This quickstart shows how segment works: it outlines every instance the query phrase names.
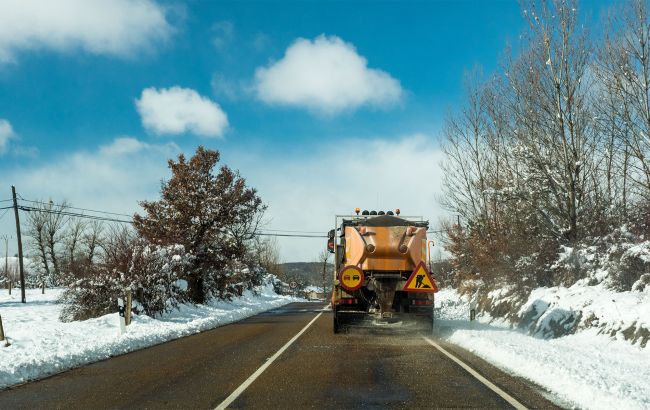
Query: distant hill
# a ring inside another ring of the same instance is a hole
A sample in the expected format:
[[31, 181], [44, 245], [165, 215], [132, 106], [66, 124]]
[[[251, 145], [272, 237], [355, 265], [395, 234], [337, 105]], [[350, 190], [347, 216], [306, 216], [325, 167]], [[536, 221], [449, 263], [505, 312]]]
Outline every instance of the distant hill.
[[[321, 263], [317, 262], [293, 262], [289, 263], [284, 263], [280, 265], [280, 267], [284, 273], [285, 281], [295, 281], [303, 285], [309, 285], [322, 286], [322, 275], [323, 267]], [[331, 282], [332, 278], [333, 265], [328, 263], [326, 271], [326, 281]]]

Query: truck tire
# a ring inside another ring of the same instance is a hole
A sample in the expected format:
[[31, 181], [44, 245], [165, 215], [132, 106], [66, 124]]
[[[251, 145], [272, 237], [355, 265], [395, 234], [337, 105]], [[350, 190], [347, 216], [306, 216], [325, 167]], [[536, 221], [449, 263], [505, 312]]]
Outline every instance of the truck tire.
[[333, 313], [333, 333], [336, 334], [340, 333], [340, 326], [336, 310], [334, 310]]

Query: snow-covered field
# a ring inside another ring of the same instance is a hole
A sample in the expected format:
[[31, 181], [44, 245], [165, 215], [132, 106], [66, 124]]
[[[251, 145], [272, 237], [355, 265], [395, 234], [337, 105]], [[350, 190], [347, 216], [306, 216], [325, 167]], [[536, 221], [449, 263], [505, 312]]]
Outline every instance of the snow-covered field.
[[[573, 334], [553, 339], [542, 339], [543, 332], [536, 332], [537, 338], [519, 330], [513, 330], [506, 324], [493, 321], [481, 316], [477, 322], [469, 322], [469, 306], [467, 301], [462, 301], [453, 289], [443, 289], [436, 296], [438, 324], [449, 342], [459, 345], [512, 374], [531, 380], [552, 392], [563, 402], [580, 408], [599, 409], [650, 409], [650, 347], [642, 348], [639, 342], [633, 345], [631, 340], [624, 340], [620, 333], [615, 333], [613, 337], [598, 327], [585, 328]], [[569, 309], [581, 306], [596, 315], [604, 315], [612, 322], [619, 318], [624, 323], [638, 322], [650, 304], [643, 294], [631, 295], [627, 292], [613, 296], [602, 289], [589, 290], [554, 288], [534, 292], [530, 299], [554, 301], [562, 309]], [[600, 299], [589, 292], [599, 293]], [[552, 315], [553, 308], [545, 314]]]
[[80, 322], [64, 323], [58, 321], [61, 306], [55, 303], [63, 290], [57, 289], [48, 289], [45, 295], [41, 295], [39, 290], [27, 290], [27, 304], [20, 303], [20, 290], [15, 288], [10, 297], [5, 289], [0, 295], [0, 314], [10, 346], [4, 348], [4, 342], [0, 342], [0, 389], [29, 380], [43, 377], [75, 367], [139, 349], [230, 323], [297, 300], [293, 298], [274, 294], [271, 284], [259, 288], [259, 296], [247, 291], [243, 297], [230, 302], [213, 302], [199, 306], [186, 305], [155, 319], [143, 315], [134, 317], [131, 325], [127, 327], [127, 333], [120, 336], [118, 314], [112, 314]]

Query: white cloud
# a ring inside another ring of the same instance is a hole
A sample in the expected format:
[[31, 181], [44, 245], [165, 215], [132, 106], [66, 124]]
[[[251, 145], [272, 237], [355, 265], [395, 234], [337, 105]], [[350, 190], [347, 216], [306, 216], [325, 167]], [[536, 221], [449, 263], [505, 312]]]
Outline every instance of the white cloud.
[[[32, 200], [51, 200], [58, 202], [65, 200], [78, 207], [130, 214], [141, 211], [138, 201], [159, 199], [160, 179], [168, 179], [170, 175], [166, 161], [182, 152], [175, 143], [155, 144], [148, 144], [129, 137], [119, 137], [107, 145], [92, 151], [78, 151], [56, 156], [46, 161], [26, 161], [24, 165], [14, 166], [3, 169], [0, 163], [0, 174], [4, 189], [14, 184], [21, 197]], [[0, 233], [15, 230], [13, 218], [5, 217], [0, 219]], [[9, 251], [13, 254], [16, 250], [12, 243]], [[0, 198], [7, 197], [6, 192]]]
[[81, 49], [94, 54], [125, 56], [130, 56], [139, 51], [149, 49], [155, 43], [167, 39], [172, 29], [166, 18], [165, 10], [153, 0], [1, 0], [0, 4], [0, 63], [14, 62], [16, 53], [20, 50], [47, 49], [58, 51], [66, 51]]
[[[443, 155], [435, 140], [424, 135], [413, 135], [394, 139], [356, 140], [323, 142], [321, 146], [303, 154], [297, 153], [288, 154], [280, 158], [269, 158], [266, 152], [228, 153], [223, 155], [224, 162], [240, 171], [251, 186], [257, 188], [264, 202], [270, 205], [266, 216], [271, 220], [267, 228], [326, 232], [333, 228], [334, 214], [351, 214], [356, 207], [371, 210], [393, 210], [399, 207], [405, 215], [420, 215], [428, 219], [432, 227], [449, 214], [441, 208], [436, 199], [441, 190], [442, 171], [439, 165]], [[287, 238], [278, 238], [284, 261], [312, 261], [325, 246], [325, 239]]]
[[15, 135], [13, 129], [9, 121], [4, 119], [0, 119], [0, 155], [6, 153], [8, 146], [10, 138], [11, 140]]
[[101, 154], [110, 156], [115, 155], [123, 155], [136, 153], [148, 147], [148, 144], [142, 142], [134, 138], [130, 137], [119, 137], [114, 140], [109, 144], [100, 147], [100, 152]]
[[[439, 193], [442, 173], [439, 163], [443, 156], [434, 139], [421, 135], [390, 139], [331, 141], [325, 139], [319, 147], [306, 148], [280, 156], [272, 156], [262, 147], [242, 151], [222, 152], [222, 162], [235, 169], [239, 169], [248, 184], [258, 190], [264, 202], [269, 205], [267, 216], [270, 222], [267, 228], [289, 229], [326, 232], [332, 229], [334, 214], [351, 214], [355, 207], [372, 210], [388, 210], [400, 207], [404, 214], [425, 216], [434, 227], [439, 218], [448, 215], [435, 201]], [[75, 206], [130, 214], [139, 210], [138, 201], [159, 198], [160, 180], [170, 178], [167, 161], [182, 151], [174, 144], [150, 144], [128, 137], [121, 137], [94, 151], [81, 151], [24, 166], [0, 170], [4, 184], [16, 186], [23, 198], [32, 199], [68, 200]], [[325, 238], [278, 238], [284, 261], [311, 261], [325, 246]], [[10, 217], [0, 219], [0, 232], [9, 232], [12, 228]]]
[[95, 151], [78, 151], [32, 165], [16, 167], [2, 171], [3, 181], [10, 185], [15, 185], [21, 196], [27, 199], [52, 199], [56, 202], [67, 200], [76, 206], [130, 214], [139, 209], [137, 201], [157, 198], [161, 179], [168, 176], [167, 160], [174, 157], [182, 151], [174, 143], [162, 144], [147, 144], [129, 137], [121, 137]]
[[306, 107], [313, 111], [332, 114], [364, 105], [383, 106], [394, 104], [400, 100], [403, 92], [399, 81], [382, 70], [369, 68], [366, 59], [358, 54], [354, 46], [335, 36], [329, 37], [322, 35], [312, 41], [300, 38], [288, 47], [283, 58], [267, 67], [261, 67], [256, 70], [255, 76], [257, 97], [266, 103], [293, 106]]
[[178, 134], [186, 132], [191, 132], [197, 135], [208, 137], [221, 137], [229, 125], [227, 116], [218, 104], [207, 98], [200, 95], [194, 90], [176, 86], [168, 89], [147, 88], [143, 90], [140, 99], [136, 99], [136, 106], [141, 118], [143, 126], [148, 130], [158, 135], [167, 134]]

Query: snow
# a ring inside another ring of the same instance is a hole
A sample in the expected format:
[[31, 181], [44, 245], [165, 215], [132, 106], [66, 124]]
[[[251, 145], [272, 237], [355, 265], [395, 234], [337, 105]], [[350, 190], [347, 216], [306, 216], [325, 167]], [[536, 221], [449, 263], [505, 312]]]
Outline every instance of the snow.
[[126, 334], [119, 335], [119, 322], [117, 313], [79, 322], [63, 323], [58, 320], [62, 305], [56, 303], [63, 289], [49, 289], [42, 296], [39, 289], [28, 289], [27, 294], [27, 304], [20, 303], [20, 292], [16, 288], [10, 297], [4, 290], [0, 297], [0, 311], [6, 335], [11, 345], [4, 348], [4, 342], [0, 342], [0, 389], [30, 380], [45, 377], [72, 368], [224, 325], [298, 300], [294, 298], [275, 294], [270, 283], [258, 289], [258, 296], [247, 290], [243, 296], [230, 302], [214, 301], [204, 305], [185, 305], [156, 319], [143, 315], [134, 315], [132, 324], [128, 326]]
[[649, 263], [650, 261], [650, 241], [646, 241], [641, 243], [640, 243], [629, 248], [626, 253], [631, 257], [636, 257], [640, 259], [644, 262]]
[[650, 290], [642, 292], [635, 291], [619, 292], [609, 289], [603, 284], [592, 286], [576, 285], [569, 287], [539, 288], [532, 291], [528, 300], [519, 311], [518, 316], [523, 318], [530, 314], [530, 320], [524, 320], [524, 325], [528, 326], [531, 334], [541, 337], [547, 338], [588, 328], [595, 328], [598, 333], [612, 335], [617, 338], [623, 339], [627, 338], [631, 342], [645, 347], [646, 342], [640, 336], [645, 328], [650, 336]]
[[[543, 332], [532, 332], [538, 337], [534, 337], [521, 330], [512, 330], [507, 323], [492, 320], [486, 315], [473, 322], [469, 321], [469, 302], [452, 289], [444, 289], [436, 294], [437, 325], [445, 339], [470, 351], [508, 372], [527, 379], [547, 389], [558, 398], [559, 402], [580, 408], [599, 409], [635, 409], [650, 408], [650, 350], [626, 340], [617, 332], [612, 336], [599, 325], [579, 327], [576, 333], [552, 339], [545, 339]], [[535, 290], [522, 310], [535, 306], [539, 314], [533, 323], [545, 323], [562, 310], [571, 310], [592, 313], [604, 323], [612, 324], [638, 322], [647, 317], [649, 304], [648, 292], [614, 292], [601, 287], [576, 287], [569, 288], [544, 288]]]

